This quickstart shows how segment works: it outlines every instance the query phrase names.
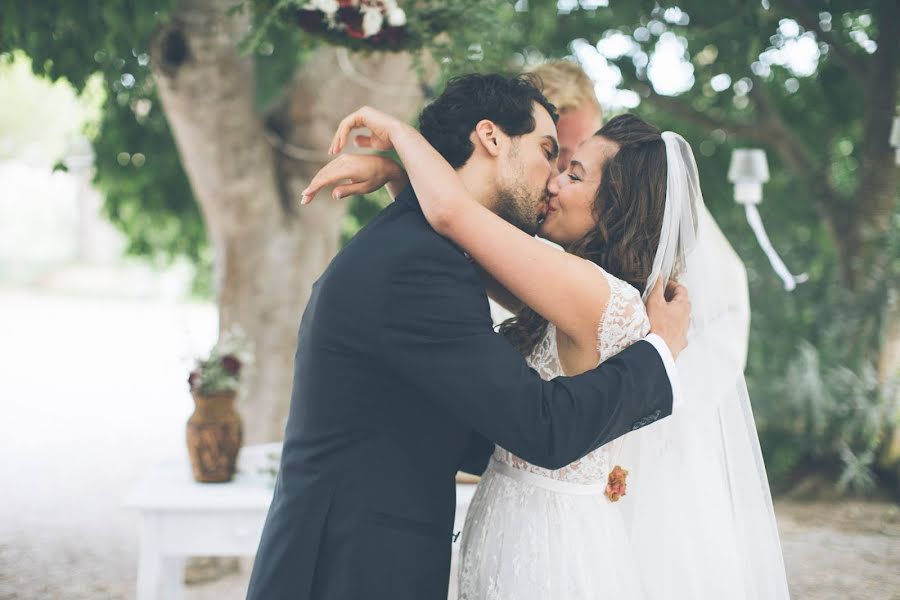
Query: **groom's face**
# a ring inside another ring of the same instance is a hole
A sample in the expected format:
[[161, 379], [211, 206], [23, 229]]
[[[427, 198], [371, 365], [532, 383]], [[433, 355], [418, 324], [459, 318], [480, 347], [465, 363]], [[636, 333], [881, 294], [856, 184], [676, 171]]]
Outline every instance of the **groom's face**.
[[548, 198], [548, 183], [557, 173], [556, 163], [558, 152], [558, 144], [555, 124], [548, 111], [536, 102], [532, 107], [536, 126], [532, 132], [511, 138], [509, 149], [502, 158], [499, 167], [497, 201], [494, 209], [498, 215], [530, 235], [535, 235], [545, 212]]

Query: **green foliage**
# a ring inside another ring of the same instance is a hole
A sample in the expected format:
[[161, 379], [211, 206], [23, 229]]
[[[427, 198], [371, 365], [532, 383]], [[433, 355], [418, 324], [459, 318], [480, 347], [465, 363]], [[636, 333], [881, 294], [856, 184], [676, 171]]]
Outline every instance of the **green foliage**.
[[0, 53], [22, 49], [31, 59], [35, 73], [53, 80], [65, 79], [81, 91], [94, 76], [102, 78], [105, 99], [98, 130], [92, 132], [97, 167], [95, 184], [104, 192], [104, 210], [110, 219], [127, 234], [129, 253], [155, 257], [166, 261], [182, 254], [198, 262], [206, 242], [204, 227], [158, 98], [149, 65], [149, 46], [152, 32], [164, 19], [173, 2], [169, 0], [136, 3], [122, 0], [97, 3], [1, 2], [0, 10], [4, 16], [0, 27]]
[[22, 52], [0, 56], [0, 106], [4, 107], [0, 115], [0, 130], [3, 139], [0, 158], [21, 157], [25, 155], [38, 162], [53, 164], [62, 160], [67, 150], [66, 142], [81, 133], [86, 127], [96, 129], [103, 98], [100, 79], [95, 77], [82, 93], [80, 97], [65, 80], [52, 81], [33, 76], [31, 60]]
[[[105, 97], [99, 122], [86, 132], [92, 139], [96, 155], [96, 184], [104, 195], [104, 212], [128, 237], [128, 252], [166, 262], [185, 255], [199, 266], [195, 292], [208, 296], [211, 284], [205, 227], [161, 105], [150, 68], [149, 48], [154, 30], [164, 21], [175, 0], [132, 1], [111, 0], [100, 3], [63, 3], [0, 1], [0, 55], [20, 49], [31, 58], [34, 72], [51, 80], [66, 80], [79, 91], [99, 76]], [[262, 108], [274, 98], [303, 58], [290, 34], [277, 32], [256, 54], [258, 70], [257, 99]]]

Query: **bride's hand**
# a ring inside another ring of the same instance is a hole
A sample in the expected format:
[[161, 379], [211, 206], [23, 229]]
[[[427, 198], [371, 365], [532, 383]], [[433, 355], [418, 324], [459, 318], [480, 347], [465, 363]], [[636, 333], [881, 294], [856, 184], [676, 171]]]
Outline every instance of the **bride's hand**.
[[368, 128], [371, 133], [370, 135], [359, 135], [355, 137], [355, 142], [358, 147], [371, 148], [382, 151], [387, 151], [393, 149], [391, 138], [392, 133], [403, 127], [408, 127], [407, 124], [392, 116], [368, 106], [364, 106], [343, 119], [338, 127], [329, 150], [329, 154], [338, 154], [346, 147], [351, 131], [358, 128]]
[[309, 185], [301, 194], [301, 204], [307, 204], [313, 200], [317, 193], [327, 186], [335, 186], [331, 195], [336, 199], [353, 195], [362, 195], [376, 190], [388, 184], [390, 192], [395, 195], [408, 181], [405, 173], [399, 165], [390, 158], [374, 155], [344, 154], [333, 160], [315, 174]]

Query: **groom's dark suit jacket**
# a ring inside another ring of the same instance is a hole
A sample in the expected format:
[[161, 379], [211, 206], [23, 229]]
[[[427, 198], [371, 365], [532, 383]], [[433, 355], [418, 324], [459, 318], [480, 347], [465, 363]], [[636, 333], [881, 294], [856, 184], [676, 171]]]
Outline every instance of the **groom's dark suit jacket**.
[[649, 342], [640, 341], [594, 370], [576, 377], [542, 381], [515, 350], [493, 331], [484, 285], [463, 252], [429, 226], [410, 187], [336, 256], [314, 287], [300, 326], [292, 396], [280, 469], [246, 597], [252, 600], [445, 600], [447, 596], [457, 468], [480, 474], [495, 442], [535, 465], [558, 469], [623, 434], [671, 413], [672, 391], [661, 357]]

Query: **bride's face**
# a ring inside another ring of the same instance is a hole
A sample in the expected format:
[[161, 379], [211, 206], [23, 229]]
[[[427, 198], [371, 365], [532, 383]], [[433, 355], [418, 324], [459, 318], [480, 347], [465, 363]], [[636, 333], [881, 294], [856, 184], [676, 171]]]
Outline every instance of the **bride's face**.
[[598, 224], [593, 213], [593, 206], [598, 188], [600, 184], [605, 163], [615, 155], [619, 148], [617, 144], [605, 138], [594, 135], [579, 146], [566, 169], [556, 177], [552, 179], [548, 189], [550, 195], [543, 222], [537, 234], [564, 247], [579, 240]]

